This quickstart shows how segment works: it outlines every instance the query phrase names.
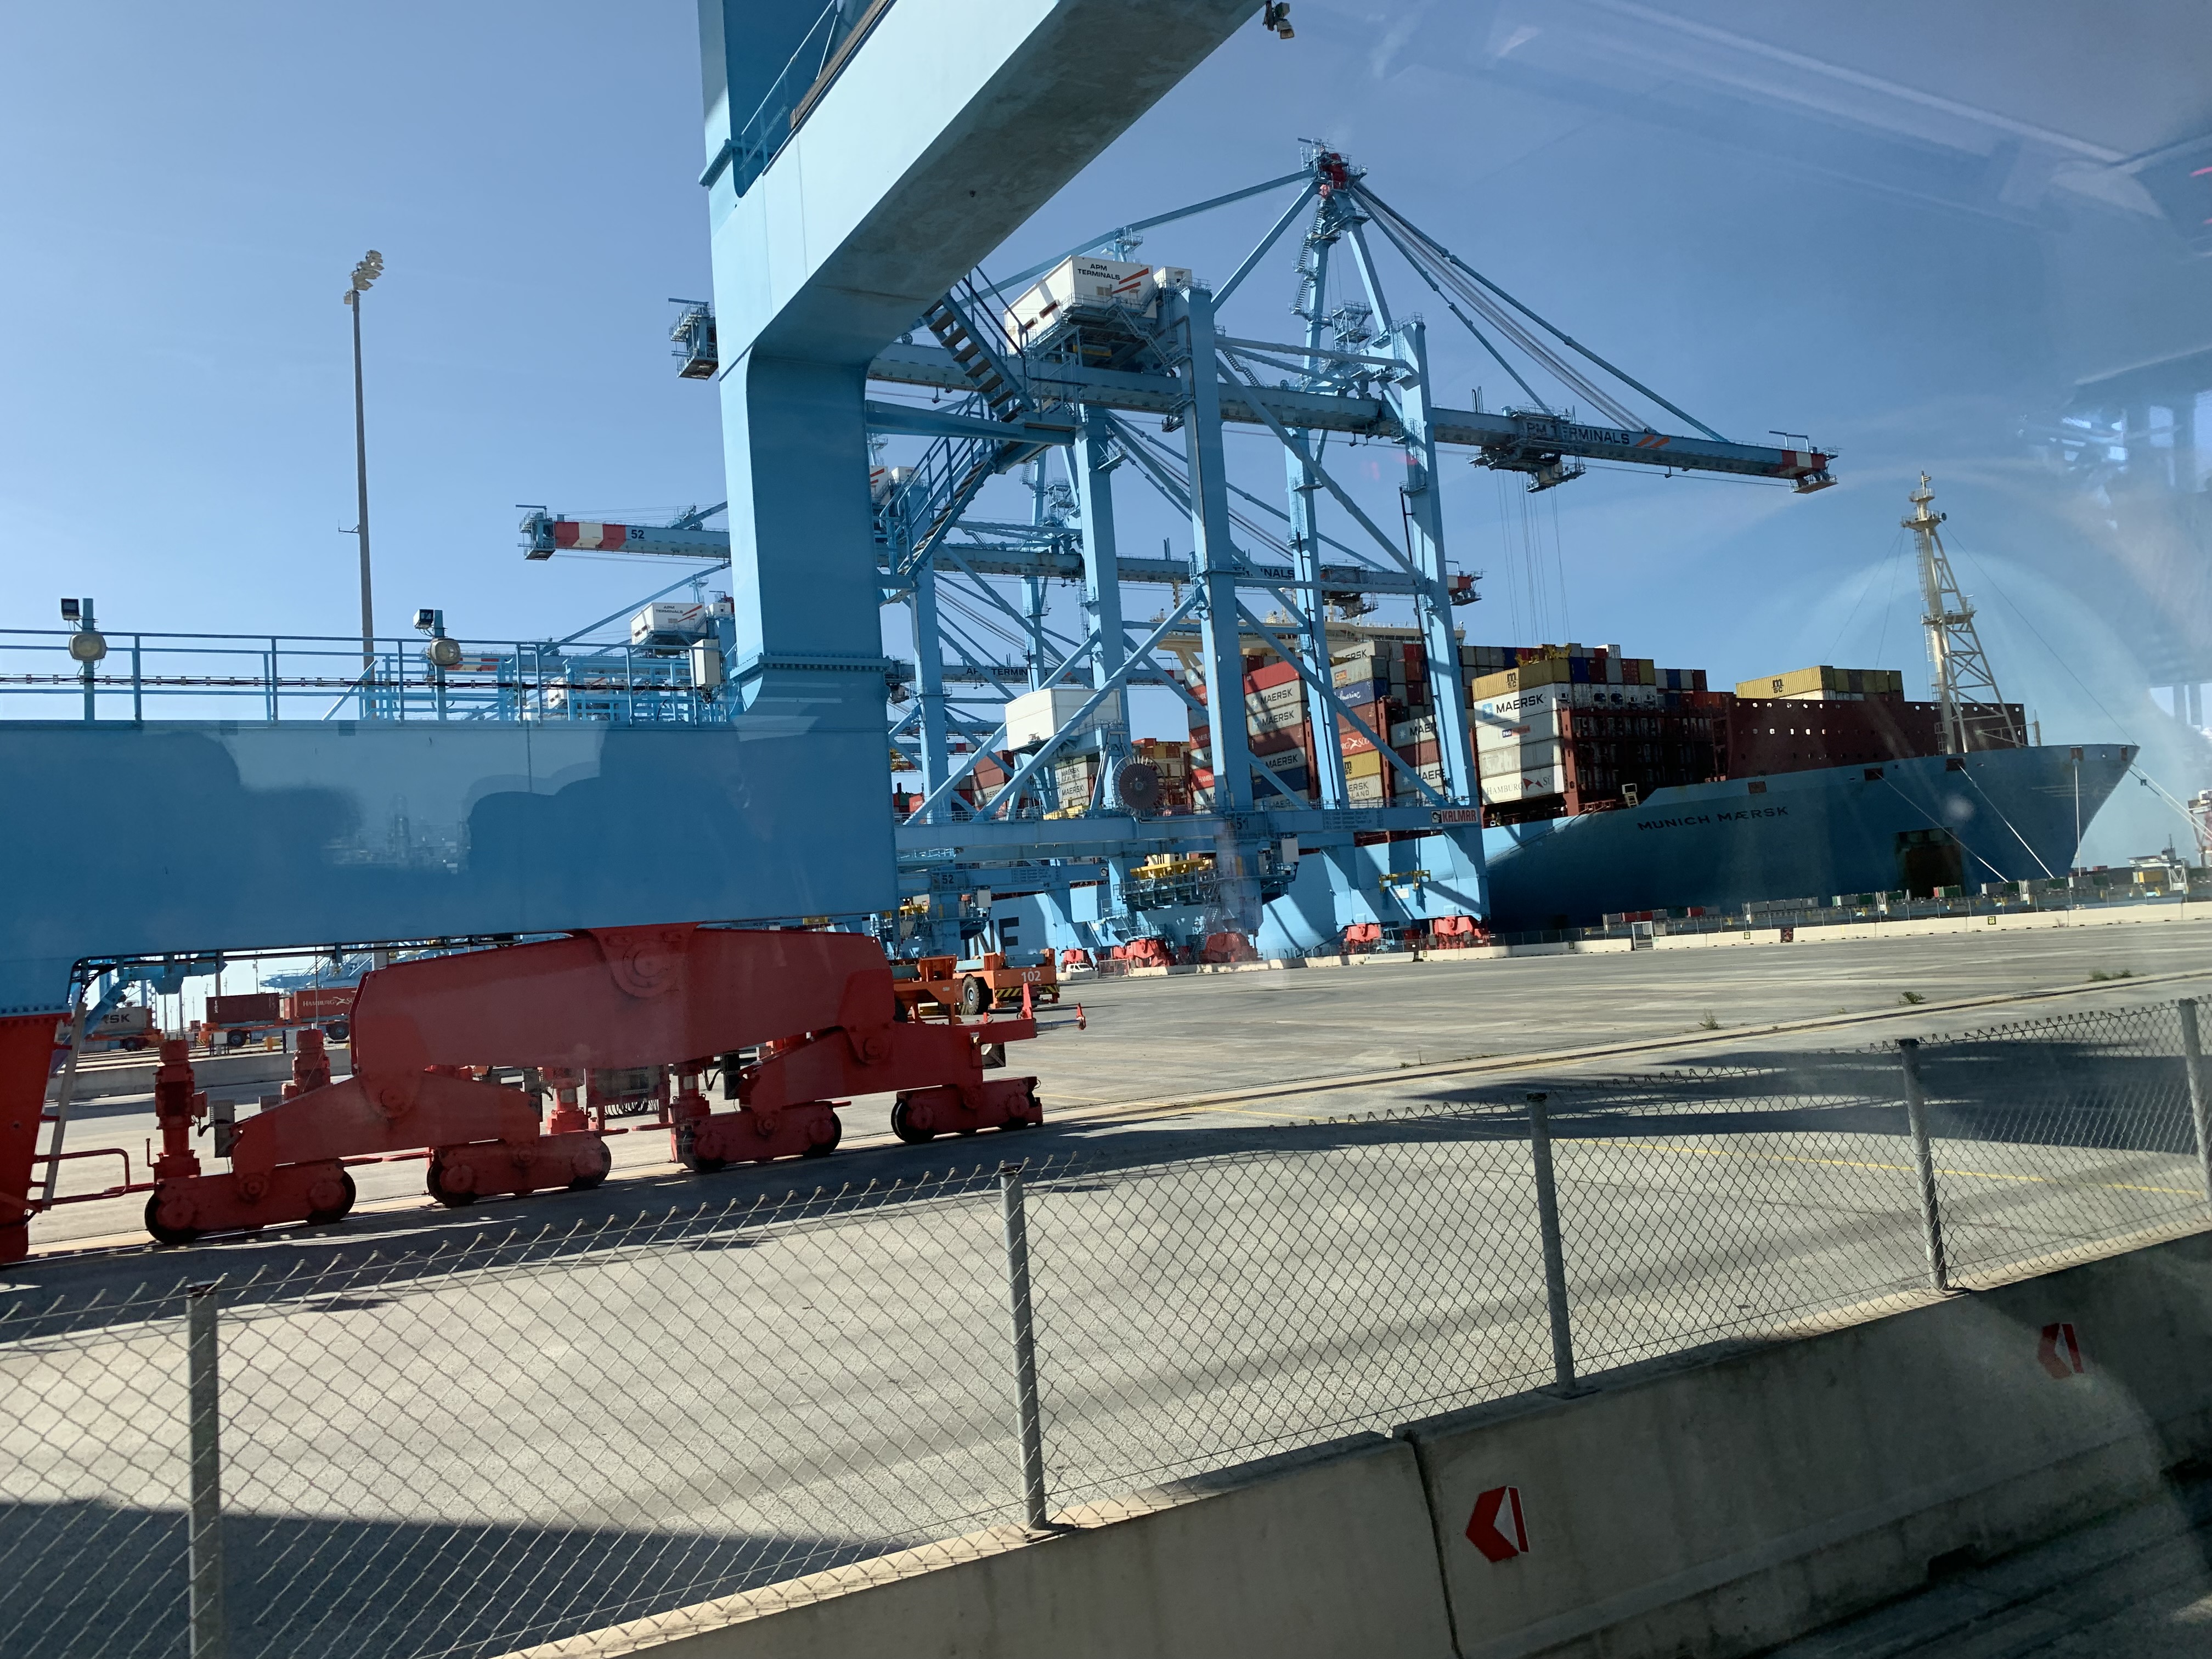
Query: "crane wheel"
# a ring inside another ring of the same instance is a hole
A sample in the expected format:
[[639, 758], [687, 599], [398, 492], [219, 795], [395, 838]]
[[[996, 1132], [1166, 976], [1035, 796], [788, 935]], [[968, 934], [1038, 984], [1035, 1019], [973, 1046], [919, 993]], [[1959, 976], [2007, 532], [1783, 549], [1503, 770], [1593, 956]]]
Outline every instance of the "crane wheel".
[[355, 1182], [349, 1173], [341, 1169], [337, 1174], [342, 1190], [342, 1199], [332, 1207], [311, 1211], [307, 1218], [307, 1224], [317, 1226], [332, 1224], [343, 1218], [353, 1207], [357, 1194]]
[[170, 1227], [160, 1221], [158, 1211], [161, 1195], [157, 1193], [149, 1196], [144, 1212], [144, 1221], [147, 1231], [158, 1243], [173, 1246], [181, 1246], [194, 1243], [203, 1236], [198, 1229]]
[[429, 1195], [443, 1206], [457, 1208], [465, 1206], [474, 1202], [477, 1195], [473, 1191], [463, 1191], [447, 1187], [441, 1178], [443, 1172], [443, 1155], [434, 1153], [428, 1164], [426, 1178], [426, 1188]]
[[969, 975], [962, 981], [957, 995], [957, 1011], [963, 1016], [971, 1017], [981, 1014], [992, 1001], [992, 994], [981, 977]]
[[912, 1145], [927, 1144], [935, 1137], [935, 1129], [920, 1127], [915, 1125], [909, 1103], [902, 1096], [894, 1105], [890, 1116], [890, 1126], [895, 1137], [902, 1142]]
[[811, 1158], [826, 1157], [835, 1151], [842, 1140], [842, 1123], [841, 1119], [833, 1112], [831, 1117], [833, 1127], [830, 1136], [824, 1141], [811, 1143], [803, 1149], [802, 1156]]
[[597, 1188], [606, 1179], [611, 1169], [611, 1156], [603, 1141], [597, 1141], [598, 1154], [591, 1170], [574, 1174], [567, 1184], [568, 1190], [584, 1191]]
[[727, 1159], [700, 1155], [696, 1149], [696, 1125], [686, 1123], [677, 1130], [678, 1148], [677, 1160], [683, 1168], [695, 1174], [709, 1175], [720, 1172], [727, 1167]]

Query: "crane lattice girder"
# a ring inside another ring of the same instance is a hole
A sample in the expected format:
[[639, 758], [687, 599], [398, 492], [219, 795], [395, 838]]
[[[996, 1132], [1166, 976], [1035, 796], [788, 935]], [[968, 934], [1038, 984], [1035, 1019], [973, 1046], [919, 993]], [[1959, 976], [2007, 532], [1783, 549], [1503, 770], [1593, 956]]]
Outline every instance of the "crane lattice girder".
[[[1539, 413], [1477, 411], [1437, 407], [1431, 410], [1431, 431], [1438, 445], [1479, 449], [1488, 465], [1528, 471], [1565, 457], [1784, 480], [1810, 490], [1827, 484], [1828, 453], [1595, 425]], [[1403, 435], [1389, 405], [1381, 398], [1273, 387], [1253, 388], [1225, 380], [1220, 386], [1221, 415], [1227, 423], [1267, 425], [1253, 405], [1256, 400], [1285, 427], [1395, 438]], [[1124, 370], [1091, 369], [1044, 361], [1027, 367], [1032, 397], [1139, 413], [1173, 414], [1188, 402], [1188, 390], [1176, 377]], [[879, 354], [868, 369], [872, 380], [964, 390], [969, 384], [950, 353], [928, 346], [897, 344]], [[1037, 419], [1051, 421], [1049, 408]]]

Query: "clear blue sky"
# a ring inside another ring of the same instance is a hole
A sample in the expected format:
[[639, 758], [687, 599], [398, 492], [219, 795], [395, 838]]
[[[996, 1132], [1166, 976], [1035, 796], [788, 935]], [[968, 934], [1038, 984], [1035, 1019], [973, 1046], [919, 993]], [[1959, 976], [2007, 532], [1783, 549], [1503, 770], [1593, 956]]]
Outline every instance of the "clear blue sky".
[[[1522, 513], [1566, 590], [1565, 633], [1734, 679], [1819, 660], [1925, 671], [1896, 524], [1916, 471], [1933, 471], [2002, 681], [2042, 717], [2045, 738], [2144, 740], [2169, 788], [2203, 787], [2204, 759], [2146, 697], [2124, 590], [2142, 554], [2038, 461], [2022, 434], [2085, 375], [2207, 344], [2206, 273], [2142, 202], [2092, 177], [2106, 162], [2212, 125], [2184, 4], [2143, 3], [2113, 27], [2039, 5], [2037, 27], [1994, 28], [2017, 7], [1810, 6], [1297, 0], [1294, 43], [1248, 30], [1073, 186], [995, 261], [1000, 269], [1091, 231], [1291, 169], [1308, 136], [1344, 147], [1383, 196], [1505, 284], [1732, 437], [1800, 430], [1841, 450], [1839, 488], [1803, 501], [1778, 489], [1597, 474], [1532, 503], [1465, 466], [1447, 478], [1450, 542], [1460, 563], [1491, 573], [1469, 635], [1499, 643], [1528, 636]], [[124, 0], [99, 7], [9, 7], [0, 30], [12, 84], [0, 121], [10, 257], [0, 264], [0, 493], [8, 626], [53, 626], [56, 595], [91, 592], [108, 628], [347, 633], [356, 618], [346, 273], [370, 246], [389, 262], [367, 314], [380, 624], [434, 604], [464, 636], [516, 639], [568, 631], [665, 579], [638, 562], [520, 560], [513, 502], [617, 514], [720, 499], [714, 392], [675, 378], [665, 298], [707, 292], [695, 23], [690, 3], [159, 6]], [[1145, 255], [1219, 279], [1267, 214], [1262, 207], [1149, 240]], [[2119, 858], [2166, 836], [2148, 800], [2122, 802], [2092, 854]], [[1288, 304], [1287, 270], [1255, 278], [1254, 319]], [[1450, 402], [1483, 375], [1464, 351], [1437, 362]], [[1255, 447], [1255, 485], [1279, 472]]]

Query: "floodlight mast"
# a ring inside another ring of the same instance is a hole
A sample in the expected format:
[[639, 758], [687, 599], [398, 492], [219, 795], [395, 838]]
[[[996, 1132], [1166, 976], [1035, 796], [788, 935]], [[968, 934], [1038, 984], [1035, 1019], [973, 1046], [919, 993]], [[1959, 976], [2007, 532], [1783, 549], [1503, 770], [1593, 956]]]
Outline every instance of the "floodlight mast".
[[375, 665], [375, 659], [368, 489], [366, 474], [365, 415], [363, 391], [360, 300], [382, 272], [385, 264], [380, 252], [371, 249], [356, 266], [343, 300], [351, 313], [356, 447], [357, 504], [362, 652], [362, 713], [365, 718], [372, 713], [368, 687]]

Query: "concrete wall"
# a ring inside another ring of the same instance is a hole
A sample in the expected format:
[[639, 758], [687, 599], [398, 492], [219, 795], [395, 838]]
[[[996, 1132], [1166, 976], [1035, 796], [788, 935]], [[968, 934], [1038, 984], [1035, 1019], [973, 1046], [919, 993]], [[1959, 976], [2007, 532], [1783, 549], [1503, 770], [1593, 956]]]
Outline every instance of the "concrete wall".
[[1485, 1659], [1747, 1655], [1923, 1585], [1935, 1565], [1984, 1560], [2127, 1504], [2162, 1500], [2164, 1470], [2212, 1450], [2212, 1233], [2198, 1234], [1978, 1292], [1952, 1296], [1835, 1331], [1676, 1358], [1613, 1374], [1573, 1399], [1535, 1394], [1189, 1486], [1121, 1508], [1069, 1513], [1069, 1530], [1039, 1540], [1007, 1528], [529, 1650], [532, 1659], [667, 1650], [685, 1659], [807, 1659], [895, 1654], [921, 1659], [1174, 1656], [1263, 1659], [1366, 1653]]
[[1273, 1659], [1340, 1659], [1352, 1654], [1389, 1654], [1395, 1659], [1449, 1659], [1452, 1650], [1437, 1562], [1413, 1449], [1378, 1436], [1182, 1486], [1120, 1508], [1071, 1511], [1059, 1518], [1074, 1529], [1036, 1541], [1013, 1528], [835, 1570], [797, 1582], [527, 1650], [528, 1659], [582, 1659], [645, 1651], [689, 1659], [957, 1659], [1051, 1654], [1054, 1659], [1217, 1659], [1245, 1653]]
[[[1525, 1399], [1404, 1430], [1419, 1450], [1462, 1658], [1686, 1653], [1746, 1655], [1923, 1585], [1935, 1560], [1984, 1559], [2162, 1491], [2161, 1470], [2212, 1447], [2212, 1237], [2200, 1236], [1920, 1308], [1826, 1334], [1619, 1378], [1577, 1400]], [[1468, 1536], [1481, 1493], [1515, 1488], [1527, 1552], [1492, 1561]], [[2075, 1371], [2067, 1343], [2044, 1341], [2052, 1325], [2070, 1325], [2087, 1369]]]
[[[256, 1048], [196, 1056], [192, 1061], [197, 1086], [216, 1098], [258, 1099], [262, 1093], [274, 1093], [292, 1077], [293, 1054]], [[73, 1100], [82, 1102], [119, 1096], [151, 1095], [159, 1060], [150, 1050], [137, 1054], [116, 1053], [93, 1057], [91, 1063], [79, 1066], [73, 1091]], [[343, 1043], [327, 1046], [335, 1076], [350, 1073], [350, 1046]], [[45, 1095], [50, 1102], [58, 1094], [59, 1073], [48, 1079]]]

